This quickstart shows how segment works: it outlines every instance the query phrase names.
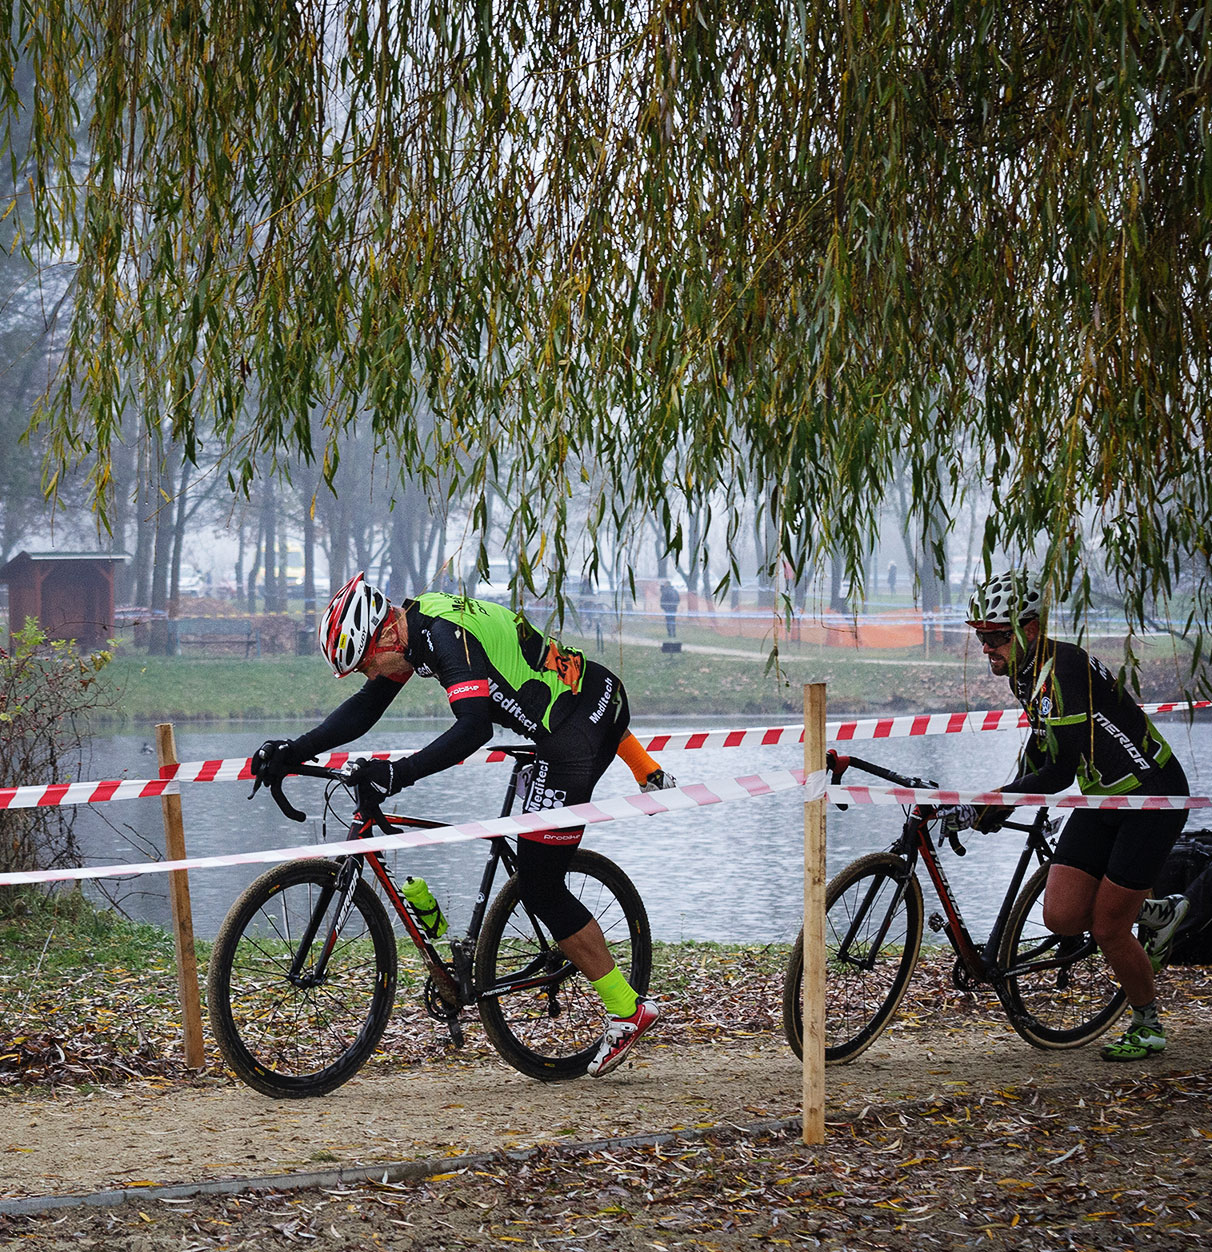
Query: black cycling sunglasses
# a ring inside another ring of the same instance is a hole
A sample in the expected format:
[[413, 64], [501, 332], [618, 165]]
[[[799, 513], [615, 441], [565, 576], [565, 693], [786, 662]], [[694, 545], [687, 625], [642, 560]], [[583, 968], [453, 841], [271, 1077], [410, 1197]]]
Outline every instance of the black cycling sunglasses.
[[978, 630], [974, 633], [982, 646], [997, 648], [1002, 646], [1014, 639], [1014, 631], [1010, 629], [998, 630]]

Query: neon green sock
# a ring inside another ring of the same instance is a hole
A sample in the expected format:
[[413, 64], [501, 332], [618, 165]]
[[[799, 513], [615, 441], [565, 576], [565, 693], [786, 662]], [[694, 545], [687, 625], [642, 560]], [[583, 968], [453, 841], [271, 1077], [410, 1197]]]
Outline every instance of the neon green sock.
[[600, 997], [608, 1013], [616, 1017], [628, 1017], [635, 1013], [638, 1001], [638, 995], [632, 988], [616, 964], [604, 977], [592, 981], [592, 986]]

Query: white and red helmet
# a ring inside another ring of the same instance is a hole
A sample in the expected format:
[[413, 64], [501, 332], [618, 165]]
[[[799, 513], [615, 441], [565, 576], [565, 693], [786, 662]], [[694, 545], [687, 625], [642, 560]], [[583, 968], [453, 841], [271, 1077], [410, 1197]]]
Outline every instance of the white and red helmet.
[[332, 598], [321, 620], [318, 631], [322, 651], [337, 677], [343, 677], [353, 671], [363, 659], [389, 611], [389, 602], [382, 592], [366, 583], [363, 572], [358, 572]]

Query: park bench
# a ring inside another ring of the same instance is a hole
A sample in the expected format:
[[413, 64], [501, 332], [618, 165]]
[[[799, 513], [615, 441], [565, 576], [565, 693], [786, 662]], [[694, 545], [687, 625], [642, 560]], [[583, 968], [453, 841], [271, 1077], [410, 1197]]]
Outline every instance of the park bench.
[[261, 655], [261, 640], [259, 628], [249, 619], [216, 617], [212, 618], [180, 618], [171, 623], [174, 634], [175, 651], [179, 652], [186, 647], [194, 647], [216, 650], [242, 650], [245, 657]]

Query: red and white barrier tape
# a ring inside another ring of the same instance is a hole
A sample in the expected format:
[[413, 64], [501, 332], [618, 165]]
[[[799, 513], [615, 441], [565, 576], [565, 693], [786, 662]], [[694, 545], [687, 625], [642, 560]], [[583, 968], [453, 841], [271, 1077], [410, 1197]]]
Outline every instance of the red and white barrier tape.
[[104, 878], [285, 861], [297, 858], [328, 857], [351, 852], [389, 850], [604, 823], [685, 810], [803, 788], [805, 802], [823, 797], [836, 804], [909, 805], [995, 804], [1016, 807], [1036, 807], [1165, 810], [1212, 808], [1212, 797], [1116, 796], [1089, 796], [1067, 793], [1049, 795], [850, 785], [826, 785], [825, 770], [806, 777], [802, 770], [786, 770], [709, 781], [654, 793], [639, 793], [558, 809], [435, 828], [411, 828], [394, 834], [347, 842], [316, 844], [176, 860], [0, 874], [0, 885]]
[[[156, 780], [117, 780], [0, 788], [0, 809], [94, 803], [179, 794], [179, 783], [251, 780], [249, 758], [229, 758], [162, 767]], [[965, 713], [939, 713], [827, 723], [826, 739], [837, 742], [1018, 729], [1027, 727], [1026, 714], [1020, 710], [990, 710]], [[659, 734], [642, 741], [647, 752], [765, 746], [802, 743], [803, 725]], [[366, 752], [332, 752], [317, 760], [319, 764], [339, 769], [353, 757], [369, 756], [381, 759], [398, 759], [412, 754], [406, 750]], [[1212, 707], [1212, 701], [1155, 703], [1141, 706], [1150, 714]], [[487, 748], [468, 757], [464, 764], [504, 761], [506, 754]]]
[[923, 805], [934, 807], [957, 805], [1081, 809], [1138, 810], [1187, 810], [1212, 808], [1212, 796], [1173, 797], [1148, 795], [1128, 796], [1084, 795], [1080, 793], [1009, 793], [997, 791], [963, 791], [892, 786], [830, 785], [825, 792], [827, 801], [838, 804]]
[[[398, 833], [347, 842], [307, 845], [178, 860], [0, 874], [0, 885], [102, 878], [259, 863], [273, 863], [303, 857], [327, 857], [352, 852], [387, 850], [597, 824], [690, 809], [804, 787], [806, 777], [801, 769], [715, 780], [652, 793], [637, 793], [601, 801], [477, 822], [433, 828], [409, 828]], [[826, 774], [821, 770], [812, 776], [809, 800], [824, 794]]]

